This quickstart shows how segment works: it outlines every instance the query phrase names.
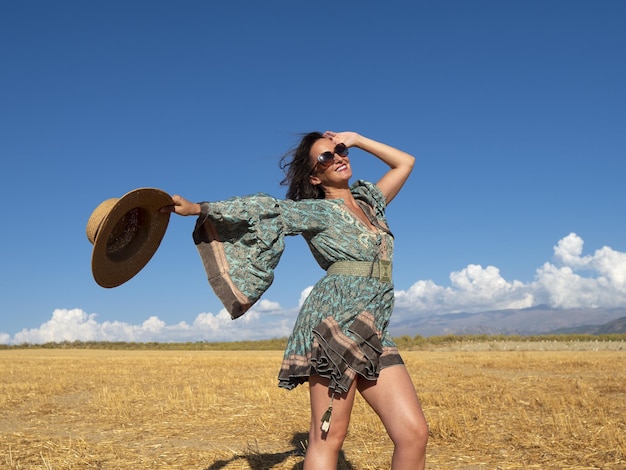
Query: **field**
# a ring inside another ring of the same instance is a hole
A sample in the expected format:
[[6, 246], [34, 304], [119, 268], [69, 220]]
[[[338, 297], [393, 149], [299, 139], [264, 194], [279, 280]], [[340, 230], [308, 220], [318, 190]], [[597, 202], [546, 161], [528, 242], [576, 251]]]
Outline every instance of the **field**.
[[[165, 351], [50, 349], [11, 349], [0, 351], [0, 468], [15, 469], [296, 469], [301, 468], [308, 430], [308, 396], [306, 386], [290, 392], [277, 388], [276, 377], [281, 359], [281, 351]], [[496, 342], [480, 344], [471, 343], [402, 353], [417, 388], [430, 426], [427, 469], [625, 469], [626, 461], [626, 343], [533, 344]], [[388, 469], [393, 447], [377, 418], [358, 397], [350, 429], [340, 461], [340, 469]]]

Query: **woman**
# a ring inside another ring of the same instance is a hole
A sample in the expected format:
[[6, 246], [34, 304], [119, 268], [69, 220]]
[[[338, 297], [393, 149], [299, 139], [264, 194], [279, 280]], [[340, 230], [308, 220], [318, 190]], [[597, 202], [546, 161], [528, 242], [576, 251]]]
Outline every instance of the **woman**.
[[[281, 162], [286, 174], [283, 184], [288, 185], [287, 200], [279, 200], [261, 194], [214, 203], [192, 203], [179, 196], [173, 196], [174, 206], [166, 209], [181, 215], [199, 215], [194, 237], [213, 288], [234, 318], [244, 313], [271, 284], [275, 267], [284, 248], [283, 236], [300, 234], [305, 238], [316, 260], [327, 273], [314, 287], [303, 305], [289, 340], [279, 376], [279, 386], [290, 389], [304, 382], [310, 383], [311, 425], [304, 469], [334, 469], [347, 432], [356, 391], [360, 393], [381, 419], [394, 445], [392, 469], [424, 469], [428, 428], [413, 384], [387, 328], [394, 301], [391, 267], [393, 236], [387, 226], [384, 213], [387, 205], [398, 193], [412, 171], [415, 158], [402, 151], [352, 132], [327, 132], [323, 134], [315, 132], [305, 135], [296, 149]], [[363, 181], [350, 185], [352, 173], [348, 151], [353, 146], [377, 157], [391, 168], [374, 184]]]

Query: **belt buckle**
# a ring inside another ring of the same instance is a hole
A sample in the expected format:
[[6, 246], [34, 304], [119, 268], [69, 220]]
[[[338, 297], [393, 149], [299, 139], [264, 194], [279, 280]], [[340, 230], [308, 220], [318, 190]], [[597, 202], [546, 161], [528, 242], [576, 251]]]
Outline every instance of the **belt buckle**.
[[391, 262], [388, 260], [379, 260], [379, 277], [381, 282], [391, 282], [392, 276]]

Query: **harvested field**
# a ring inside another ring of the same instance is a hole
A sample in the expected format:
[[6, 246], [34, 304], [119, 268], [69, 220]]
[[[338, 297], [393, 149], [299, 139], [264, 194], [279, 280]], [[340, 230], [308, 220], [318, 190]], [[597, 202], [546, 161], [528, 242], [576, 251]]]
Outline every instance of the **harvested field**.
[[[13, 349], [0, 351], [0, 469], [207, 469], [301, 469], [308, 428], [308, 396], [306, 386], [290, 392], [277, 388], [276, 378], [282, 355], [281, 351], [172, 351]], [[486, 345], [468, 344], [442, 350], [410, 351], [402, 353], [418, 390], [431, 429], [427, 468], [432, 469], [626, 469], [626, 347], [622, 344], [582, 344], [532, 350], [527, 344], [497, 344]], [[339, 469], [389, 469], [392, 445], [376, 417], [358, 397]]]

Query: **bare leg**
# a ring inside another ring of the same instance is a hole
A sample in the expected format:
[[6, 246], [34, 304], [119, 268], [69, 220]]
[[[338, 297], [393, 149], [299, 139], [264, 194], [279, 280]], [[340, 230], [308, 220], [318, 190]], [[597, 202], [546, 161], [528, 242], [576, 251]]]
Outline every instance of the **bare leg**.
[[352, 385], [347, 393], [335, 396], [333, 401], [332, 420], [328, 433], [322, 433], [321, 428], [321, 420], [329, 405], [331, 397], [328, 386], [329, 380], [315, 375], [309, 377], [309, 382], [311, 409], [311, 424], [308, 445], [304, 463], [304, 470], [336, 470], [339, 453], [347, 433], [356, 390], [356, 380]]
[[383, 368], [377, 381], [372, 382], [362, 378], [358, 379], [358, 389], [364, 398], [380, 418], [394, 444], [394, 450], [392, 465], [392, 470], [413, 470], [425, 468], [426, 452], [426, 447], [428, 439], [428, 427], [414, 386], [404, 364]]

